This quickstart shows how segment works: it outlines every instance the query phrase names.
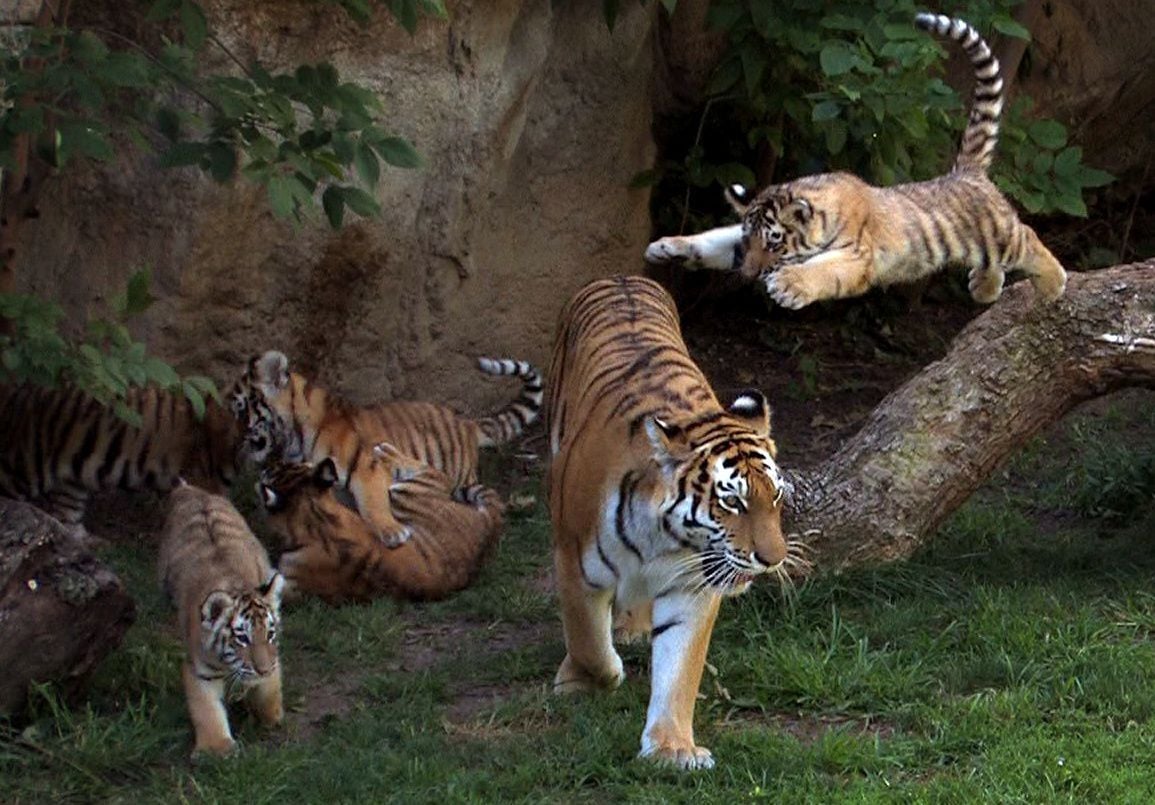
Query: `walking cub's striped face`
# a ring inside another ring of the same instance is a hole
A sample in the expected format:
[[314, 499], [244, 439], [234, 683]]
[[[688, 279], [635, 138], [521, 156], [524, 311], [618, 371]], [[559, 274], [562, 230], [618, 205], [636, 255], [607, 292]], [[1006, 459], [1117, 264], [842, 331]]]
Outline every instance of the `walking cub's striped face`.
[[246, 591], [238, 595], [222, 590], [211, 592], [201, 605], [201, 643], [206, 655], [223, 665], [231, 679], [242, 682], [268, 676], [275, 670], [278, 664], [277, 638], [280, 624], [279, 611], [285, 580], [279, 573], [274, 573], [266, 583], [255, 590]]
[[646, 426], [656, 460], [668, 480], [666, 498], [662, 505], [662, 523], [667, 533], [696, 558], [689, 564], [697, 585], [729, 595], [743, 593], [756, 576], [778, 569], [787, 558], [787, 544], [780, 525], [788, 485], [775, 461], [776, 447], [770, 436], [770, 415], [766, 399], [760, 392], [752, 391], [741, 394], [721, 419], [683, 429], [651, 416]]
[[744, 278], [754, 279], [766, 276], [781, 266], [801, 262], [827, 248], [829, 239], [825, 230], [826, 217], [822, 214], [814, 214], [818, 201], [804, 197], [789, 185], [773, 186], [766, 189], [751, 201], [745, 188], [740, 185], [734, 185], [726, 191], [726, 198], [742, 218], [742, 261], [739, 270]]

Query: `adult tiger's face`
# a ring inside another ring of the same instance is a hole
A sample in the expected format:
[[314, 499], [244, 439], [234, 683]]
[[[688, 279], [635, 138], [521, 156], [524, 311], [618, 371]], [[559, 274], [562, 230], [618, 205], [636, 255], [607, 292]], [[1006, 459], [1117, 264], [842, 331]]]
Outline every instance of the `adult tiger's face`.
[[669, 481], [662, 509], [663, 528], [683, 547], [693, 550], [693, 568], [701, 573], [697, 583], [729, 595], [742, 593], [756, 577], [779, 568], [787, 558], [787, 543], [780, 523], [788, 485], [775, 461], [776, 448], [769, 434], [769, 408], [760, 392], [745, 392], [734, 401], [725, 418], [687, 429], [671, 427], [654, 418], [647, 425], [656, 458]]
[[203, 651], [229, 671], [231, 678], [242, 683], [269, 676], [276, 670], [278, 663], [277, 639], [280, 623], [279, 609], [285, 580], [279, 573], [274, 573], [267, 583], [259, 588], [236, 595], [218, 589], [207, 596], [201, 607], [201, 639]]
[[730, 189], [726, 196], [731, 204], [742, 217], [742, 237], [740, 248], [743, 255], [739, 271], [746, 279], [756, 279], [771, 273], [781, 266], [801, 262], [826, 249], [828, 239], [824, 230], [825, 216], [815, 214], [815, 202], [800, 195], [792, 184], [769, 187], [748, 204], [744, 200], [745, 190], [738, 185]]

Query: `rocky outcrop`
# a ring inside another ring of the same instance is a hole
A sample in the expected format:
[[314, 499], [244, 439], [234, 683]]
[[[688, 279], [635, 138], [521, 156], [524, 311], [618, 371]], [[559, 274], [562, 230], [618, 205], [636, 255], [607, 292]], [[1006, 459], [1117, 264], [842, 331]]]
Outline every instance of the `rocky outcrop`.
[[55, 520], [31, 505], [0, 498], [0, 670], [0, 714], [13, 714], [23, 709], [31, 683], [52, 682], [66, 699], [81, 693], [93, 670], [106, 655], [117, 648], [135, 617], [135, 605], [114, 573], [95, 558]]
[[472, 365], [473, 355], [510, 355], [545, 364], [559, 308], [575, 289], [593, 277], [638, 270], [649, 233], [648, 190], [627, 187], [633, 175], [651, 165], [650, 98], [652, 54], [650, 34], [657, 4], [624, 3], [614, 30], [607, 30], [597, 4], [523, 0], [450, 1], [448, 22], [424, 18], [412, 37], [381, 10], [367, 28], [354, 23], [332, 3], [217, 0], [206, 4], [219, 35], [242, 58], [254, 56], [276, 66], [323, 60], [380, 93], [388, 111], [388, 127], [412, 141], [427, 163], [420, 171], [385, 170], [378, 194], [384, 213], [333, 233], [321, 217], [300, 227], [273, 218], [262, 192], [241, 182], [219, 187], [193, 170], [161, 171], [145, 157], [124, 158], [113, 167], [67, 174], [45, 189], [40, 220], [22, 229], [20, 282], [80, 312], [116, 292], [136, 267], [151, 265], [158, 300], [139, 328], [155, 353], [224, 382], [256, 351], [281, 348], [308, 374], [357, 398], [424, 398], [459, 402], [475, 412], [509, 398], [515, 390], [479, 378]]

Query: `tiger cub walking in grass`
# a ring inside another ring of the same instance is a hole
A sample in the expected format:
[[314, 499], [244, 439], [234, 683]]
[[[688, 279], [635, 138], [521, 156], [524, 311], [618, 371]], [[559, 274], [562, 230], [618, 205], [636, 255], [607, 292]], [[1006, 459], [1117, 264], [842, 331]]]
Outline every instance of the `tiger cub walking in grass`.
[[398, 547], [385, 547], [356, 512], [341, 503], [333, 492], [339, 476], [333, 460], [326, 458], [318, 464], [296, 463], [273, 465], [261, 474], [260, 491], [272, 527], [284, 538], [284, 550], [279, 559], [279, 570], [286, 578], [286, 596], [300, 592], [315, 594], [330, 603], [366, 600], [383, 595], [412, 600], [436, 600], [466, 587], [473, 580], [499, 539], [503, 524], [503, 505], [496, 491], [476, 484], [458, 490], [444, 473], [407, 456], [388, 444], [377, 444], [364, 464], [365, 481], [383, 489], [397, 518], [411, 531], [411, 538]]
[[277, 646], [283, 577], [272, 569], [267, 553], [232, 504], [226, 499], [184, 483], [173, 491], [161, 541], [158, 567], [161, 584], [177, 607], [179, 627], [188, 652], [181, 671], [187, 704], [195, 733], [194, 753], [229, 754], [235, 747], [226, 712], [227, 699], [244, 697], [260, 721], [267, 725], [279, 724], [283, 716], [281, 670]]
[[546, 408], [552, 458], [548, 478], [556, 576], [567, 652], [552, 684], [558, 693], [617, 687], [623, 677], [623, 664], [611, 641], [613, 613], [652, 608], [652, 661], [650, 701], [639, 754], [683, 768], [706, 768], [714, 765], [710, 751], [694, 743], [693, 713], [712, 631], [722, 597], [743, 593], [758, 576], [781, 574], [799, 559], [782, 532], [781, 519], [787, 484], [776, 462], [767, 401], [759, 391], [742, 392], [727, 408], [721, 404], [683, 342], [673, 300], [660, 285], [642, 277], [620, 277], [590, 282], [566, 305], [554, 346]]
[[993, 303], [1002, 292], [1006, 270], [1024, 270], [1041, 300], [1052, 302], [1063, 294], [1067, 275], [1059, 262], [1018, 215], [987, 175], [997, 142], [1003, 97], [999, 63], [982, 37], [966, 21], [933, 14], [918, 14], [915, 26], [959, 43], [973, 64], [975, 82], [971, 112], [952, 172], [932, 180], [883, 188], [874, 187], [848, 173], [817, 174], [765, 189], [747, 205], [742, 188], [736, 186], [727, 197], [742, 216], [741, 226], [724, 227], [688, 237], [667, 237], [650, 244], [645, 255], [650, 262], [688, 261], [708, 268], [738, 269], [745, 278], [762, 280], [771, 297], [782, 306], [797, 309], [819, 300], [859, 296], [872, 287], [913, 281], [956, 263], [968, 267], [971, 297], [982, 303]]
[[318, 386], [297, 372], [290, 372], [288, 357], [274, 350], [252, 358], [234, 393], [233, 410], [250, 432], [264, 424], [277, 442], [286, 444], [285, 457], [315, 463], [332, 458], [341, 483], [351, 492], [358, 510], [379, 540], [389, 546], [399, 545], [411, 536], [411, 531], [392, 512], [386, 487], [370, 482], [365, 471], [373, 445], [387, 441], [405, 454], [446, 474], [454, 487], [468, 487], [478, 481], [479, 449], [509, 442], [538, 418], [543, 392], [539, 371], [530, 364], [516, 360], [478, 359], [478, 368], [487, 375], [516, 377], [522, 380], [522, 393], [495, 414], [475, 419], [462, 416], [447, 405], [414, 401], [398, 401], [359, 406]]

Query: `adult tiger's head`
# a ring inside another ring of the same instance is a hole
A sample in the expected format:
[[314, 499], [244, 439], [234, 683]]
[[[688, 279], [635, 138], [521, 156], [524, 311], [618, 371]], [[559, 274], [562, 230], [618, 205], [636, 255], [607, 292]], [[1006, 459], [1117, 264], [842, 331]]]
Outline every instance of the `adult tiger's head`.
[[845, 236], [848, 244], [855, 235], [852, 217], [871, 209], [864, 195], [870, 188], [857, 177], [842, 172], [800, 178], [788, 183], [768, 187], [751, 199], [747, 190], [739, 184], [726, 189], [726, 199], [742, 219], [741, 262], [739, 271], [747, 280], [764, 277], [782, 266], [800, 263], [833, 247], [840, 236]]
[[208, 662], [227, 671], [230, 680], [243, 685], [271, 675], [278, 666], [277, 638], [280, 624], [280, 607], [285, 578], [275, 571], [267, 582], [254, 590], [236, 591], [215, 590], [207, 595], [201, 606], [201, 647]]
[[664, 478], [665, 499], [661, 504], [662, 528], [683, 547], [693, 550], [685, 569], [700, 574], [697, 584], [731, 596], [745, 591], [756, 576], [781, 569], [788, 556], [787, 542], [782, 532], [781, 513], [790, 487], [775, 462], [776, 446], [770, 435], [770, 410], [764, 394], [752, 390], [741, 393], [725, 412], [679, 425], [651, 415], [644, 421], [654, 458]]

